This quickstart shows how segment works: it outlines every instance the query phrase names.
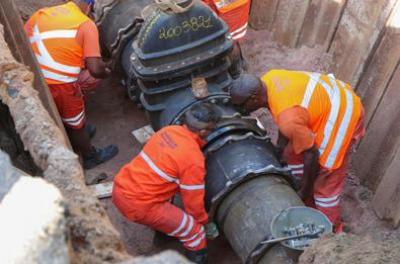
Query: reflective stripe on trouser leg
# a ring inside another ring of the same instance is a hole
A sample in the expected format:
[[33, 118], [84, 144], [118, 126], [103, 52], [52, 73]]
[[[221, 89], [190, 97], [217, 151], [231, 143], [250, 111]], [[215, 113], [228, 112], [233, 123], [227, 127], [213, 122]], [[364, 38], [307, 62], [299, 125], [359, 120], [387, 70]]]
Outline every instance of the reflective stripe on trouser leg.
[[206, 241], [204, 227], [196, 221], [193, 217], [177, 207], [168, 202], [155, 205], [148, 210], [143, 219], [137, 222], [146, 225], [154, 229], [179, 239], [183, 244], [186, 249], [194, 251], [200, 250], [206, 247]]
[[322, 168], [319, 174], [314, 185], [314, 198], [315, 204], [317, 209], [324, 213], [330, 220], [335, 227], [341, 224], [341, 208], [340, 203], [341, 195], [347, 172], [348, 160], [348, 154], [345, 158], [341, 167], [335, 170], [329, 171]]

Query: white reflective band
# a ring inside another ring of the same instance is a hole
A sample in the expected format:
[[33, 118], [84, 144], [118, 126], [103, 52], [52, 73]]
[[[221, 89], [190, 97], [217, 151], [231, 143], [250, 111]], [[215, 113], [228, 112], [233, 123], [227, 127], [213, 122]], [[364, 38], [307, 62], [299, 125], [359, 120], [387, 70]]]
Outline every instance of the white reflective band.
[[76, 117], [68, 118], [62, 118], [62, 121], [67, 124], [73, 126], [78, 126], [84, 119], [85, 118], [84, 111], [82, 111], [82, 112], [75, 116]]
[[232, 32], [231, 31], [232, 36], [233, 34], [237, 34], [241, 32], [246, 29], [247, 29], [248, 24], [247, 21], [244, 25]]
[[[80, 67], [71, 66], [62, 64], [55, 61], [50, 54], [46, 48], [42, 40], [44, 39], [59, 38], [75, 38], [78, 30], [59, 30], [51, 31], [40, 33], [37, 25], [35, 25], [33, 29], [33, 35], [30, 39], [30, 43], [36, 43], [38, 50], [40, 54], [35, 54], [35, 55], [40, 65], [59, 71], [71, 74], [75, 74], [78, 75], [81, 71]], [[54, 73], [44, 70], [42, 71], [46, 78], [55, 80], [66, 83], [74, 82], [78, 79], [76, 77], [72, 77], [65, 75]]]
[[244, 30], [244, 31], [238, 34], [233, 34], [232, 37], [234, 40], [239, 39], [245, 36], [247, 32], [247, 29]]
[[175, 235], [182, 230], [185, 225], [186, 225], [187, 219], [188, 218], [186, 214], [184, 212], [182, 220], [178, 228], [172, 232], [167, 235], [172, 236], [174, 236]]
[[84, 115], [84, 111], [81, 112], [77, 115], [73, 117], [69, 118], [62, 118], [63, 121], [69, 122], [73, 122], [78, 120]]
[[[38, 30], [35, 32], [39, 33], [34, 35], [30, 38], [30, 43], [33, 43], [39, 41], [48, 39], [61, 38], [75, 38], [77, 33], [77, 30], [57, 30], [42, 32], [40, 33]], [[35, 26], [36, 28], [38, 27], [36, 26]]]
[[315, 204], [318, 206], [326, 208], [334, 207], [338, 205], [340, 201], [341, 200], [336, 200], [338, 201], [335, 201], [331, 203], [324, 203], [315, 201]]
[[331, 202], [337, 200], [340, 196], [339, 194], [331, 197], [324, 198], [314, 197], [315, 202], [316, 201], [323, 202]]
[[291, 169], [303, 168], [304, 166], [304, 164], [288, 164], [288, 167]]
[[309, 74], [309, 79], [304, 96], [302, 101], [301, 106], [305, 108], [308, 108], [310, 101], [317, 85], [319, 81], [320, 77], [321, 74], [317, 73], [313, 73]]
[[198, 233], [197, 233], [191, 237], [186, 239], [180, 239], [181, 242], [187, 242], [193, 240], [201, 234], [204, 233], [204, 227], [201, 227], [201, 228]]
[[140, 155], [143, 159], [155, 173], [157, 173], [160, 177], [169, 182], [173, 182], [179, 184], [179, 180], [174, 178], [170, 176], [165, 173], [155, 165], [151, 159], [143, 152], [145, 151], [141, 151], [140, 154]]
[[189, 244], [188, 243], [188, 247], [191, 247], [192, 248], [197, 246], [201, 243], [204, 238], [205, 240], [205, 234], [203, 234], [203, 235], [193, 242]]
[[75, 67], [62, 64], [39, 55], [36, 56], [36, 57], [39, 63], [40, 64], [49, 68], [63, 72], [71, 74], [78, 74], [81, 72], [81, 68], [79, 67]]
[[181, 184], [179, 185], [181, 189], [186, 190], [202, 190], [206, 187], [205, 186], [204, 184], [200, 185], [185, 185]]
[[302, 170], [292, 170], [291, 173], [294, 174], [302, 174], [305, 172]]
[[[39, 40], [35, 42], [37, 44], [40, 55], [36, 55], [39, 56], [41, 56], [47, 59], [52, 60], [54, 60], [53, 59], [49, 53], [44, 45], [44, 43], [40, 40]], [[40, 35], [40, 33], [37, 25], [36, 24], [33, 30], [34, 37]]]
[[188, 227], [183, 233], [178, 236], [180, 237], [186, 237], [192, 230], [194, 224], [194, 220], [192, 216], [188, 215], [189, 219], [189, 223]]
[[351, 92], [346, 89], [345, 88], [346, 102], [346, 110], [337, 133], [334, 144], [330, 152], [326, 162], [325, 165], [326, 167], [331, 168], [334, 164], [337, 158], [337, 156], [344, 142], [345, 137], [353, 114], [353, 97], [351, 93]]
[[328, 119], [325, 125], [324, 132], [323, 140], [319, 148], [320, 155], [322, 155], [324, 152], [328, 144], [335, 125], [336, 123], [339, 112], [341, 101], [340, 95], [340, 91], [337, 86], [336, 81], [335, 79], [330, 79], [331, 83], [333, 87], [329, 87], [325, 82], [321, 80], [320, 82], [322, 86], [323, 86], [329, 97], [330, 98], [331, 108]]
[[54, 80], [59, 81], [64, 83], [68, 83], [75, 82], [77, 81], [77, 77], [72, 77], [64, 75], [62, 75], [55, 73], [42, 69], [41, 70], [45, 78]]

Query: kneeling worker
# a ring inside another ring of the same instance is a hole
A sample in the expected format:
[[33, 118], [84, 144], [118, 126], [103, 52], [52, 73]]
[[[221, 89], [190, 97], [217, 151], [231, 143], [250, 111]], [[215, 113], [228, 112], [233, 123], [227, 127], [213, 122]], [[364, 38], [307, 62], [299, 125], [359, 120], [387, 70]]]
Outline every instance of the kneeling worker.
[[260, 79], [255, 76], [247, 74], [243, 75], [233, 83], [231, 90], [232, 102], [247, 113], [251, 112], [266, 106], [270, 111], [279, 129], [280, 135], [278, 142], [283, 151], [283, 155], [292, 171], [293, 176], [299, 177], [301, 184], [299, 195], [307, 205], [316, 208], [325, 214], [335, 226], [335, 232], [341, 232], [343, 228], [341, 220], [340, 197], [345, 179], [350, 154], [352, 145], [364, 135], [363, 116], [363, 107], [360, 99], [349, 85], [335, 78], [332, 74], [328, 75], [307, 72], [278, 70], [271, 70]]
[[25, 26], [25, 30], [28, 36], [33, 50], [54, 100], [75, 151], [83, 155], [83, 167], [87, 170], [114, 157], [118, 152], [118, 147], [111, 145], [103, 149], [97, 149], [91, 145], [90, 138], [95, 132], [94, 126], [86, 126], [86, 120], [84, 100], [82, 90], [95, 88], [99, 78], [106, 78], [110, 73], [100, 54], [99, 35], [96, 25], [88, 16], [93, 8], [95, 0], [74, 0], [64, 4], [38, 10], [28, 21]]
[[[206, 263], [207, 258], [206, 243], [206, 234], [203, 226], [207, 224], [208, 218], [204, 205], [205, 185], [205, 159], [201, 150], [204, 143], [203, 139], [213, 130], [220, 119], [220, 114], [212, 104], [202, 103], [194, 107], [186, 113], [183, 126], [178, 125], [168, 126], [160, 130], [150, 138], [139, 155], [121, 169], [114, 179], [114, 185], [112, 197], [113, 202], [123, 215], [130, 220], [150, 227], [156, 230], [177, 238], [182, 242], [186, 250], [188, 259], [196, 263]], [[171, 200], [176, 193], [180, 193], [184, 207], [184, 211], [172, 204]]]

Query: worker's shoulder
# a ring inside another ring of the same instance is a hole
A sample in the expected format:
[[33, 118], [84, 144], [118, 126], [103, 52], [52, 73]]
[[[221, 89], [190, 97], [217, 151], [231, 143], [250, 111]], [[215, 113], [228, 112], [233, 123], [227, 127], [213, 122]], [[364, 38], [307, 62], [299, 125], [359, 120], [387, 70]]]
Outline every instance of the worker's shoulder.
[[94, 21], [90, 19], [88, 19], [79, 26], [79, 31], [82, 31], [83, 34], [87, 33], [98, 32], [98, 29]]

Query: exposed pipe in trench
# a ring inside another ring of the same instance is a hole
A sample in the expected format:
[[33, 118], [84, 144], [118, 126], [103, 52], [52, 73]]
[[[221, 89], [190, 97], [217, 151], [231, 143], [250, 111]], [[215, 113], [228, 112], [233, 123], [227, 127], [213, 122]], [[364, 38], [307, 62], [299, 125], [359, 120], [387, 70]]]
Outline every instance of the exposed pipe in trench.
[[[273, 247], [259, 247], [262, 240], [271, 235], [270, 224], [274, 216], [286, 208], [303, 204], [290, 184], [290, 178], [287, 170], [281, 166], [276, 157], [274, 147], [265, 132], [257, 126], [255, 119], [239, 116], [230, 103], [230, 98], [227, 92], [232, 79], [229, 73], [230, 62], [227, 56], [233, 47], [227, 27], [208, 7], [201, 3], [197, 3], [185, 13], [176, 14], [164, 12], [157, 9], [148, 10], [144, 21], [141, 16], [141, 10], [152, 2], [148, 0], [127, 0], [113, 2], [96, 10], [97, 20], [105, 53], [113, 59], [115, 67], [122, 69], [125, 74], [128, 93], [132, 99], [143, 106], [154, 130], [172, 124], [180, 124], [182, 115], [195, 104], [201, 101], [209, 101], [218, 106], [225, 117], [218, 127], [208, 138], [204, 152], [207, 157], [206, 205], [210, 215], [216, 222], [236, 253], [244, 263], [283, 263], [292, 261], [290, 257], [280, 244]], [[197, 100], [191, 90], [191, 80], [195, 77], [205, 77], [208, 83], [208, 96]]]

